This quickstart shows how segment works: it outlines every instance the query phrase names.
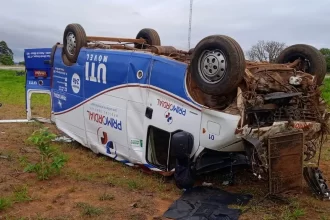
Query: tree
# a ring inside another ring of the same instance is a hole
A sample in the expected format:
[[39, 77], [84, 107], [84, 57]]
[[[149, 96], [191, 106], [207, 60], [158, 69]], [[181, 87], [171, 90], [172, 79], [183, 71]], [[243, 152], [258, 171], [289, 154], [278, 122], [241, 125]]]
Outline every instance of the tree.
[[13, 58], [13, 54], [12, 50], [8, 47], [6, 42], [4, 41], [0, 41], [0, 63], [1, 63], [5, 65], [13, 65], [14, 63]]
[[264, 61], [268, 61], [272, 63], [275, 62], [276, 59], [279, 55], [285, 48], [286, 47], [285, 43], [282, 43], [274, 41], [258, 41], [258, 43], [252, 46], [250, 50], [248, 51], [247, 52], [247, 56], [248, 56], [250, 60], [255, 61], [260, 61], [260, 62]]
[[0, 63], [4, 65], [13, 65], [14, 63], [13, 58], [11, 56], [5, 55], [0, 55]]
[[21, 61], [17, 64], [21, 65], [25, 65], [25, 61]]
[[321, 48], [320, 51], [325, 57], [327, 66], [327, 72], [330, 72], [330, 49], [326, 48]]

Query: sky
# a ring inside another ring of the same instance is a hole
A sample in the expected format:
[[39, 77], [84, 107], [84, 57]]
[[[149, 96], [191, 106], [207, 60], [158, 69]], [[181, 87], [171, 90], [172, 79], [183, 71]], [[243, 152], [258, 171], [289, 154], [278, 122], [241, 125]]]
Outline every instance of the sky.
[[[52, 47], [56, 42], [62, 43], [64, 28], [71, 23], [78, 23], [82, 25], [88, 35], [95, 36], [104, 36], [134, 38], [139, 31], [144, 28], [153, 28], [159, 33], [162, 45], [167, 46], [171, 45], [181, 49], [188, 49], [189, 0], [10, 0], [1, 3], [0, 24], [0, 41], [4, 40], [13, 51], [15, 62], [24, 60], [24, 48]], [[289, 45], [300, 43], [309, 44], [317, 48], [330, 47], [330, 0], [320, 0], [314, 1], [308, 0], [278, 0], [274, 1], [264, 0], [194, 0], [191, 39], [191, 47], [195, 46], [198, 42], [209, 35], [218, 34], [227, 35], [235, 39], [245, 51], [260, 40], [271, 40], [283, 42]]]

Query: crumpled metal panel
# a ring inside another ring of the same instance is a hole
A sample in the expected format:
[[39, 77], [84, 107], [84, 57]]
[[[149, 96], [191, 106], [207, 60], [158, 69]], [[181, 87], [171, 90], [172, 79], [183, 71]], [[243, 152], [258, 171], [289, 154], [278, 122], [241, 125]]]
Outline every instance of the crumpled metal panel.
[[304, 139], [304, 133], [301, 131], [294, 131], [283, 132], [269, 137], [268, 142], [269, 175], [269, 190], [270, 194], [277, 194], [282, 192], [294, 190], [295, 191], [302, 191], [303, 175], [303, 161]]

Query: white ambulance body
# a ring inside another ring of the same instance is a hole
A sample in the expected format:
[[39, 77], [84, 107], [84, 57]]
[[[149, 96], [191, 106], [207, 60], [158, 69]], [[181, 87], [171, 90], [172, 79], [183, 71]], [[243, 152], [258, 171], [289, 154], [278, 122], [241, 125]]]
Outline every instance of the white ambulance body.
[[[105, 49], [85, 47], [78, 48], [79, 40], [72, 28], [71, 32], [65, 32], [64, 39], [64, 45], [56, 45], [53, 49], [51, 59], [51, 69], [49, 79], [36, 76], [34, 80], [42, 87], [38, 89], [27, 88], [27, 101], [34, 92], [45, 92], [51, 94], [52, 106], [52, 120], [59, 129], [78, 142], [96, 153], [103, 154], [131, 166], [141, 166], [166, 175], [172, 174], [178, 166], [184, 166], [195, 173], [202, 173], [233, 165], [251, 163], [247, 159], [242, 137], [248, 134], [252, 134], [261, 129], [266, 133], [286, 125], [287, 121], [275, 122], [270, 126], [265, 126], [260, 129], [242, 125], [240, 114], [230, 114], [208, 108], [194, 101], [187, 87], [188, 64], [165, 56], [158, 55], [149, 51], [136, 50]], [[217, 68], [228, 68], [231, 59], [219, 52], [218, 62], [224, 57], [224, 64], [219, 63]], [[28, 70], [32, 73], [39, 69], [31, 64], [34, 58], [25, 56]], [[68, 62], [69, 53], [73, 46], [78, 53], [74, 62]], [[42, 85], [42, 81], [48, 79], [52, 80], [49, 88]], [[205, 62], [214, 57], [214, 53], [204, 55]], [[296, 126], [305, 126], [307, 122], [294, 122]], [[189, 162], [177, 162], [189, 157]], [[316, 132], [317, 123], [311, 122]], [[33, 49], [29, 49], [25, 52], [30, 54]], [[209, 77], [214, 77], [210, 71]]]

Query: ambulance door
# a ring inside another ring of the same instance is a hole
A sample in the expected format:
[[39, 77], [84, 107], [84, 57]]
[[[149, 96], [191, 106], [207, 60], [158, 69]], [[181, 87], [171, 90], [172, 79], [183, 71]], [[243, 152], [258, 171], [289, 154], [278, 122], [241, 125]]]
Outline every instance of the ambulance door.
[[[32, 119], [31, 106], [31, 98], [32, 94], [37, 93], [46, 94], [51, 95], [51, 69], [50, 60], [51, 48], [39, 48], [35, 49], [25, 49], [24, 53], [24, 57], [26, 69], [26, 103], [27, 119], [30, 120]], [[49, 112], [49, 117], [51, 117], [51, 112]]]
[[131, 51], [109, 50], [95, 50], [89, 49], [84, 51], [86, 52], [84, 85], [85, 89], [84, 117], [88, 143], [91, 148], [94, 152], [103, 154], [125, 163], [128, 161], [129, 157], [127, 142], [127, 127], [126, 120], [127, 98], [127, 75]]
[[146, 153], [144, 156], [148, 165], [165, 171], [171, 171], [175, 166], [175, 159], [170, 145], [172, 136], [175, 132], [183, 131], [188, 132], [194, 136], [194, 144], [192, 154], [199, 148], [199, 139], [201, 116], [200, 107], [195, 105], [187, 94], [185, 83], [185, 78], [187, 70], [187, 65], [183, 63], [171, 60], [161, 57], [155, 56], [152, 65], [152, 69], [150, 75], [147, 103], [145, 111], [145, 116], [144, 131], [146, 135]]
[[63, 63], [62, 55], [62, 51], [63, 47], [58, 46], [55, 53], [54, 57], [54, 61], [52, 85], [52, 93], [53, 103], [52, 108], [55, 122], [57, 127], [68, 135], [75, 140], [85, 146], [87, 146], [86, 134], [85, 129], [83, 117], [83, 109], [82, 105], [84, 100], [84, 86], [83, 81], [85, 72], [84, 65], [86, 54], [84, 51], [80, 51], [77, 62], [69, 66]]
[[147, 89], [149, 76], [151, 65], [151, 54], [149, 54], [138, 52], [133, 52], [131, 58], [129, 66], [128, 77], [128, 91], [127, 114], [127, 134], [128, 136], [127, 143], [128, 141], [130, 160], [135, 163], [143, 162], [143, 153], [145, 150], [145, 146], [143, 141], [145, 134], [143, 127], [145, 111], [146, 107], [147, 95]]

